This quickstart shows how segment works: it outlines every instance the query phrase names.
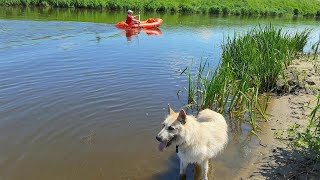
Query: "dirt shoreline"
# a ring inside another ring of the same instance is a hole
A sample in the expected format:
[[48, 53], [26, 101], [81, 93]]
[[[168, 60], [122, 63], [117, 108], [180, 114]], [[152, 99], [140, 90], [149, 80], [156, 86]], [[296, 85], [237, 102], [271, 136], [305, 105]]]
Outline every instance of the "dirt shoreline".
[[[297, 176], [297, 172], [301, 170], [302, 157], [296, 152], [290, 149], [285, 143], [291, 140], [285, 138], [282, 142], [275, 137], [278, 136], [285, 137], [285, 134], [280, 134], [296, 123], [302, 127], [307, 126], [308, 116], [311, 111], [311, 107], [314, 107], [316, 96], [316, 90], [306, 87], [311, 86], [320, 87], [320, 74], [319, 70], [320, 58], [315, 61], [303, 59], [294, 60], [292, 65], [288, 67], [286, 74], [288, 77], [290, 87], [289, 89], [290, 93], [278, 95], [274, 95], [268, 107], [267, 114], [268, 112], [269, 121], [261, 125], [262, 130], [260, 134], [261, 141], [258, 147], [253, 152], [252, 159], [242, 167], [241, 171], [236, 179], [248, 179], [252, 180], [269, 179], [292, 179], [292, 177], [300, 179], [320, 179], [320, 174], [304, 174], [302, 173]], [[281, 84], [277, 87], [281, 90]], [[305, 168], [309, 168], [307, 165]]]

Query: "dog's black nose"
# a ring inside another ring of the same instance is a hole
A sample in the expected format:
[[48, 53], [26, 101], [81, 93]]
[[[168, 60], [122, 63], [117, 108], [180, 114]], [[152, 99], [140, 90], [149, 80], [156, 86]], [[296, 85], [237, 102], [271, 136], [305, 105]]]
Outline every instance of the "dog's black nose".
[[157, 136], [156, 135], [156, 139], [159, 141], [161, 141], [161, 138]]

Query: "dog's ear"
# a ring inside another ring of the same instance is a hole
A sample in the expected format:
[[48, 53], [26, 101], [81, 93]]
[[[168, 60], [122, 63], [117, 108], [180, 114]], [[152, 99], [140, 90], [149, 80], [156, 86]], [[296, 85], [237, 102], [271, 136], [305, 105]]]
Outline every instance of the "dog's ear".
[[174, 113], [174, 112], [171, 108], [169, 104], [168, 105], [168, 114], [170, 115]]
[[182, 124], [185, 124], [187, 116], [185, 111], [183, 110], [184, 109], [180, 110], [179, 114], [178, 119]]

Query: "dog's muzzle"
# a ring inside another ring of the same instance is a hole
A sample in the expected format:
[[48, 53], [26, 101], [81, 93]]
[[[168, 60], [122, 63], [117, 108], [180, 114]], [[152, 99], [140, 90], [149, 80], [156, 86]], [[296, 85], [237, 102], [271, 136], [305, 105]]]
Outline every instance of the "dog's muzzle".
[[159, 151], [161, 151], [161, 152], [167, 147], [169, 147], [176, 138], [176, 136], [174, 136], [169, 140], [163, 140], [158, 136], [156, 136], [156, 139], [160, 142], [159, 147]]
[[161, 138], [158, 136], [156, 136], [157, 141], [161, 142]]

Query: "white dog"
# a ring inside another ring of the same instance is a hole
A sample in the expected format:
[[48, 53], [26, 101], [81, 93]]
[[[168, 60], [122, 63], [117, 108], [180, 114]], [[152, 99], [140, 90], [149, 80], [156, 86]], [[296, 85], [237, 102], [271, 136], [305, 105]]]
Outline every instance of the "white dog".
[[200, 111], [197, 117], [191, 116], [186, 114], [184, 110], [182, 110], [178, 113], [174, 112], [168, 104], [168, 112], [169, 114], [163, 123], [163, 128], [157, 136], [156, 139], [160, 141], [159, 150], [162, 151], [167, 147], [173, 144], [177, 146], [178, 155], [180, 159], [180, 178], [185, 178], [187, 165], [191, 163], [195, 163], [201, 166], [201, 175], [203, 180], [207, 180], [209, 166], [208, 163], [209, 159], [215, 157], [218, 153], [222, 151], [226, 145], [228, 141], [228, 137], [227, 132], [228, 130], [226, 122], [223, 116], [220, 114], [211, 110], [207, 109]]

